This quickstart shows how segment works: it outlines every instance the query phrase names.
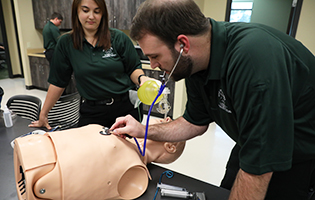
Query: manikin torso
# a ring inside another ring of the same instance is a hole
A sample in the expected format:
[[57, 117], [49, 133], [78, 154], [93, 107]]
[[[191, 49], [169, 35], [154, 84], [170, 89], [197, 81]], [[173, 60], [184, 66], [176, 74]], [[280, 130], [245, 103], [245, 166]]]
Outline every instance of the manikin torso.
[[14, 156], [15, 173], [18, 192], [21, 187], [19, 181], [23, 179], [21, 171], [24, 172], [26, 191], [24, 194], [18, 193], [19, 199], [70, 199], [133, 199], [142, 195], [146, 189], [148, 184], [148, 171], [144, 162], [136, 146], [128, 141], [113, 135], [107, 135], [99, 134], [103, 127], [99, 125], [90, 125], [79, 128], [71, 129], [63, 131], [49, 132], [44, 135], [33, 135], [15, 139]]

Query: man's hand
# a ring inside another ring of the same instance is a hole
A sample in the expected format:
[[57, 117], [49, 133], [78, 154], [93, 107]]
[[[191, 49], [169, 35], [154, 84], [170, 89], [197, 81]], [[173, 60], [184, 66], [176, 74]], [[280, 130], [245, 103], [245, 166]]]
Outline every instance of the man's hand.
[[[194, 125], [187, 121], [182, 117], [176, 118], [176, 120], [158, 124], [150, 125], [148, 131], [148, 137], [146, 138], [157, 141], [170, 142], [175, 142], [184, 141], [192, 138], [196, 136], [201, 135], [208, 129], [208, 125], [202, 126]], [[109, 130], [113, 130], [113, 134], [118, 135], [122, 137], [126, 134], [138, 138], [143, 138], [145, 135], [145, 126], [141, 124], [131, 116], [127, 115], [126, 117], [121, 117], [116, 119], [116, 121]]]
[[231, 192], [229, 199], [230, 200], [263, 200], [265, 197], [270, 180], [272, 176], [273, 172], [266, 173], [261, 175], [256, 175], [250, 174], [240, 169], [238, 173], [233, 186]]
[[145, 134], [145, 126], [141, 124], [135, 119], [130, 115], [126, 115], [128, 116], [117, 118], [115, 123], [111, 126], [110, 130], [113, 130], [113, 134], [123, 137], [124, 137], [125, 134], [132, 136], [132, 137], [143, 138]]

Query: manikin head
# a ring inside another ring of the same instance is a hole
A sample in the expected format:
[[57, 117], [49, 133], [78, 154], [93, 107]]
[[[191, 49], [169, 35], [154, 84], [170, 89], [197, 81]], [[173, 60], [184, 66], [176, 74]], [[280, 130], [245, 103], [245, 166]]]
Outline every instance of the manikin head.
[[[185, 146], [185, 142], [184, 141], [180, 142], [160, 142], [151, 140], [147, 140], [146, 147], [146, 152], [144, 160], [144, 163], [147, 164], [152, 162], [164, 164], [168, 164], [173, 162], [179, 158], [183, 151]], [[140, 146], [143, 146], [144, 139], [141, 140], [138, 140], [140, 144]]]
[[[146, 143], [146, 153], [144, 158], [144, 163], [147, 164], [152, 162], [164, 164], [168, 164], [173, 162], [179, 158], [183, 151], [185, 146], [185, 141], [177, 142], [163, 142], [155, 141], [148, 139]], [[171, 118], [168, 117], [164, 119], [151, 119], [149, 123], [151, 125], [153, 124], [166, 123], [171, 121]], [[139, 145], [143, 148], [144, 139], [138, 139]], [[130, 141], [134, 143], [134, 140], [130, 140]]]

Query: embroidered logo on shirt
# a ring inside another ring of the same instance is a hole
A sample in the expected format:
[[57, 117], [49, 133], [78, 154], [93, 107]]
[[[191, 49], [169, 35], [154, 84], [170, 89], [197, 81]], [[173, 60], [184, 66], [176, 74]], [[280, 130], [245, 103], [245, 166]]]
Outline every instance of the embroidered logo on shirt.
[[218, 106], [225, 111], [229, 113], [232, 113], [231, 110], [229, 110], [226, 104], [226, 98], [221, 88], [218, 92], [218, 97], [219, 101]]
[[113, 47], [108, 48], [110, 49], [104, 50], [103, 49], [104, 56], [103, 54], [102, 58], [115, 57], [116, 55], [113, 51]]

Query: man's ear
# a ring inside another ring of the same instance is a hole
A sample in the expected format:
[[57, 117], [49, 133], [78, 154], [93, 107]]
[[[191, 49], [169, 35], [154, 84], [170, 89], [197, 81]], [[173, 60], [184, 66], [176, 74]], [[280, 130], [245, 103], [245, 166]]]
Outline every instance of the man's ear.
[[[177, 41], [179, 42], [176, 42], [180, 45], [182, 45], [183, 50], [185, 53], [189, 53], [188, 52], [190, 48], [190, 41], [188, 37], [186, 35], [182, 34], [178, 36], [177, 37]], [[180, 50], [181, 49], [177, 50], [180, 51]]]
[[165, 148], [167, 152], [172, 154], [176, 152], [177, 148], [176, 147], [176, 143], [165, 142], [164, 147]]

